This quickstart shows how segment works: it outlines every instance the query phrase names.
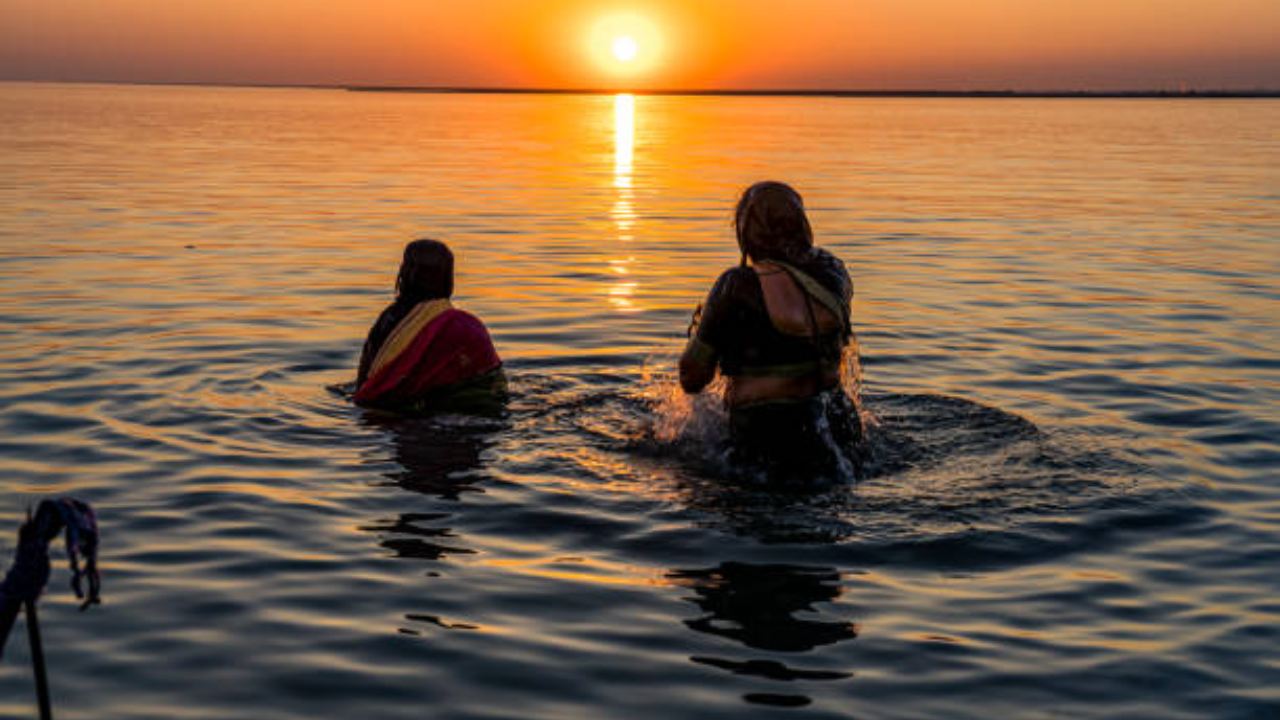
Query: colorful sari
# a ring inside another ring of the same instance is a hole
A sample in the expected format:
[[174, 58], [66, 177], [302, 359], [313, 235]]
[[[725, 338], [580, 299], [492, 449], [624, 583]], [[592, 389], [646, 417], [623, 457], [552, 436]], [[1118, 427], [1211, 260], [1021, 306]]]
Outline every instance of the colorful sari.
[[485, 326], [475, 316], [454, 308], [446, 298], [420, 302], [393, 329], [376, 353], [367, 377], [353, 397], [358, 404], [383, 406], [411, 404], [438, 390], [495, 371], [501, 364]]

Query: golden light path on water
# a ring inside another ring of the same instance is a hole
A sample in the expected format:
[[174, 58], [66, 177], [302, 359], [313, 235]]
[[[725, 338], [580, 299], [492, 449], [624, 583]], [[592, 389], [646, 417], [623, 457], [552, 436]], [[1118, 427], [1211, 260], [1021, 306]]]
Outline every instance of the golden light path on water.
[[[69, 493], [94, 503], [102, 516], [105, 605], [79, 614], [59, 549], [41, 613], [59, 717], [293, 720], [317, 717], [419, 718], [427, 700], [439, 717], [774, 718], [781, 711], [763, 702], [809, 703], [795, 717], [1015, 717], [1052, 711], [1076, 717], [1269, 717], [1274, 702], [1276, 489], [1277, 218], [1280, 105], [1254, 102], [724, 98], [627, 95], [536, 96], [1, 84], [0, 311], [0, 559], [11, 556], [24, 509], [42, 496]], [[855, 282], [854, 319], [867, 367], [867, 407], [878, 418], [890, 469], [813, 498], [721, 484], [717, 440], [678, 412], [673, 372], [691, 310], [723, 270], [739, 261], [730, 216], [743, 186], [772, 177], [802, 190], [818, 242], [845, 261]], [[368, 326], [391, 298], [405, 240], [442, 237], [458, 255], [457, 305], [483, 319], [509, 370], [511, 401], [503, 420], [388, 421], [325, 389], [351, 379]], [[0, 720], [32, 717], [31, 677], [19, 626], [0, 668]]]
[[[611, 215], [617, 227], [617, 239], [620, 246], [630, 243], [634, 238], [632, 233], [636, 218], [634, 200], [633, 177], [635, 146], [635, 97], [630, 94], [619, 94], [614, 96], [614, 185], [616, 192], [615, 201]], [[609, 262], [612, 271], [619, 276], [618, 280], [609, 290], [610, 303], [619, 311], [637, 312], [641, 309], [635, 305], [633, 298], [638, 283], [630, 278], [629, 265], [634, 264], [635, 256], [629, 255], [625, 258], [614, 259]]]

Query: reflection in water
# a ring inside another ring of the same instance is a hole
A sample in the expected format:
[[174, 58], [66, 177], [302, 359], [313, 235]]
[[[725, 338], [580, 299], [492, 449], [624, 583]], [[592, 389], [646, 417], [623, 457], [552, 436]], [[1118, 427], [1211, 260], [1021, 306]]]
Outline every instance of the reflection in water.
[[[617, 94], [614, 99], [614, 120], [615, 141], [614, 184], [616, 195], [611, 215], [616, 225], [618, 241], [623, 242], [633, 241], [633, 229], [637, 216], [634, 205], [633, 175], [635, 136], [635, 97], [629, 94]], [[623, 259], [609, 260], [610, 269], [620, 277], [610, 285], [608, 293], [610, 303], [619, 311], [636, 311], [640, 309], [634, 305], [633, 296], [638, 283], [629, 278], [629, 265], [635, 262], [634, 255]]]
[[631, 232], [636, 218], [634, 203], [633, 176], [635, 133], [635, 111], [634, 96], [627, 94], [615, 95], [615, 121], [614, 186], [617, 191], [614, 207], [611, 214], [617, 226], [619, 240], [632, 240]]
[[[393, 458], [402, 469], [385, 475], [393, 484], [407, 491], [434, 496], [440, 500], [458, 501], [465, 492], [484, 493], [482, 489], [474, 485], [483, 461], [483, 453], [492, 444], [495, 431], [506, 426], [500, 421], [477, 417], [444, 415], [427, 418], [409, 418], [372, 413], [364, 417], [365, 422], [384, 429], [392, 439], [394, 448]], [[396, 558], [439, 562], [451, 555], [473, 555], [476, 550], [462, 546], [457, 535], [445, 522], [454, 514], [447, 512], [408, 512], [359, 528], [379, 536], [378, 544], [393, 553]], [[477, 630], [480, 626], [470, 623], [447, 620], [435, 614], [407, 613], [404, 619], [416, 625], [427, 624], [450, 630]], [[407, 635], [422, 635], [417, 627], [401, 627], [398, 632]], [[439, 575], [434, 571], [426, 574], [434, 577]]]
[[640, 309], [634, 305], [633, 298], [636, 289], [639, 283], [631, 279], [629, 266], [636, 260], [632, 255], [624, 259], [609, 260], [609, 265], [612, 272], [619, 277], [611, 283], [608, 291], [610, 303], [619, 311], [637, 311]]
[[627, 94], [615, 95], [615, 188], [631, 188], [631, 179], [634, 155], [635, 121], [635, 109], [634, 96]]
[[386, 476], [396, 485], [409, 491], [431, 495], [448, 500], [456, 500], [465, 492], [484, 492], [473, 484], [479, 468], [483, 451], [492, 444], [492, 433], [502, 425], [499, 421], [471, 417], [452, 425], [445, 422], [456, 416], [441, 416], [437, 418], [381, 418], [365, 420], [387, 430], [394, 444], [393, 458], [403, 469]]
[[390, 520], [362, 527], [361, 530], [380, 534], [393, 534], [401, 537], [386, 537], [378, 542], [381, 546], [394, 552], [397, 558], [429, 560], [433, 561], [440, 560], [451, 554], [473, 554], [475, 550], [444, 544], [445, 539], [456, 537], [448, 527], [425, 527], [418, 524], [438, 521], [448, 518], [450, 514], [442, 513], [404, 513], [394, 520]]
[[730, 562], [708, 570], [675, 570], [667, 575], [673, 583], [694, 589], [698, 597], [688, 598], [709, 614], [684, 623], [692, 629], [736, 640], [751, 648], [785, 652], [803, 652], [856, 637], [859, 628], [854, 624], [842, 621], [819, 621], [794, 618], [794, 612], [814, 612], [813, 604], [834, 600], [841, 595], [840, 574], [833, 569], [783, 565], [760, 565]]
[[[426, 614], [410, 613], [405, 616], [407, 620], [419, 623], [424, 623], [437, 626], [449, 630], [479, 630], [480, 626], [470, 623], [446, 621], [438, 616]], [[422, 634], [418, 631], [411, 628], [400, 628], [401, 634], [418, 635]]]
[[[437, 419], [389, 417], [370, 414], [365, 421], [386, 429], [394, 443], [394, 459], [402, 469], [386, 475], [389, 481], [405, 490], [435, 496], [443, 500], [457, 500], [466, 492], [484, 492], [472, 483], [481, 464], [482, 453], [491, 443], [492, 427], [479, 432], [476, 428], [447, 426]], [[450, 517], [450, 513], [402, 513], [396, 518], [383, 520], [360, 529], [380, 535], [379, 545], [396, 553], [396, 557], [437, 561], [450, 554], [471, 554], [476, 551], [458, 545], [453, 531], [439, 523]]]
[[[693, 589], [697, 595], [688, 599], [706, 612], [704, 616], [684, 622], [692, 630], [735, 640], [750, 648], [768, 651], [798, 653], [856, 638], [859, 626], [849, 622], [802, 619], [794, 616], [798, 612], [814, 613], [814, 604], [834, 600], [841, 595], [840, 574], [835, 569], [782, 565], [761, 565], [729, 562], [712, 569], [671, 571], [667, 576], [671, 583]], [[693, 655], [691, 662], [726, 670], [735, 674], [780, 681], [815, 680], [837, 680], [851, 677], [851, 673], [793, 668], [776, 660], [758, 659], [737, 660]], [[791, 706], [809, 704], [806, 696], [759, 693], [745, 696], [746, 701], [761, 704]]]

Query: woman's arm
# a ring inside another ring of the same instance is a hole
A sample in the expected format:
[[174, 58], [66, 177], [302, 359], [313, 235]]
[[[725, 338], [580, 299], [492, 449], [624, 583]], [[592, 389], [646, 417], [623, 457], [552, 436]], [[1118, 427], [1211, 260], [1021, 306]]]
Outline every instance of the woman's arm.
[[689, 394], [701, 392], [714, 379], [719, 361], [719, 347], [722, 343], [727, 318], [725, 304], [729, 290], [738, 269], [732, 269], [722, 274], [709, 293], [705, 302], [695, 310], [688, 331], [689, 341], [679, 363], [679, 378], [682, 389]]
[[714, 379], [716, 367], [714, 351], [710, 351], [711, 357], [708, 363], [706, 356], [710, 348], [695, 337], [690, 342], [679, 361], [679, 380], [684, 393], [693, 394], [700, 392]]

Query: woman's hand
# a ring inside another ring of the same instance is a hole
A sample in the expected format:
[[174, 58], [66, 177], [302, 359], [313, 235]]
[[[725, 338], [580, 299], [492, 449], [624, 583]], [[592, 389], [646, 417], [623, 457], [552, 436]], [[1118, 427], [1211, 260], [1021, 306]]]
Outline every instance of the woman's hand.
[[689, 325], [687, 329], [687, 338], [692, 339], [696, 334], [702, 318], [703, 310], [703, 304], [699, 304], [694, 311]]
[[679, 379], [683, 391], [688, 394], [695, 394], [702, 391], [715, 377], [715, 368], [714, 364], [709, 367], [698, 362], [692, 357], [690, 352], [686, 350], [679, 363]]

